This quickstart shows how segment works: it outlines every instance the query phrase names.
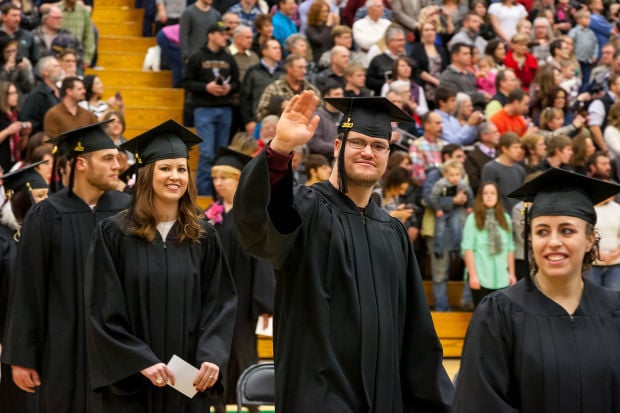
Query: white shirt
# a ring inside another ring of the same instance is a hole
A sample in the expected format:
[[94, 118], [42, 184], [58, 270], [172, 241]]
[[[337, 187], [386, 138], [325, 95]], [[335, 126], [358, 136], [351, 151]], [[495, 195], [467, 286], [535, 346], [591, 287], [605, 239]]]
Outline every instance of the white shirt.
[[516, 34], [516, 28], [518, 21], [529, 15], [523, 5], [519, 4], [515, 4], [509, 7], [499, 2], [490, 5], [488, 9], [488, 14], [498, 18], [501, 29], [508, 39], [511, 39], [514, 34]]

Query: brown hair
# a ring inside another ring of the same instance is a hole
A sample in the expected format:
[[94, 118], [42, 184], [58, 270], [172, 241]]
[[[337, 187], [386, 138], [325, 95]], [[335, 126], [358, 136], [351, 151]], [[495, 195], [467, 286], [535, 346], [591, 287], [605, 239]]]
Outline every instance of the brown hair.
[[482, 197], [485, 186], [493, 186], [497, 193], [497, 200], [496, 204], [493, 208], [495, 212], [495, 217], [500, 227], [506, 231], [508, 231], [509, 227], [506, 219], [503, 205], [501, 201], [501, 193], [496, 183], [492, 182], [486, 182], [482, 183], [474, 201], [473, 213], [476, 222], [476, 226], [480, 231], [484, 228], [487, 212], [487, 208], [484, 204]]
[[16, 85], [9, 81], [0, 81], [0, 112], [9, 113], [16, 109], [8, 106], [8, 92], [10, 87], [13, 86], [18, 90]]
[[329, 5], [322, 0], [316, 0], [310, 7], [307, 16], [307, 22], [308, 26], [317, 26], [321, 24], [320, 17], [321, 12], [323, 7], [327, 7], [329, 12]]
[[[155, 163], [153, 162], [140, 169], [135, 187], [135, 197], [128, 217], [130, 230], [133, 234], [150, 242], [154, 240], [158, 220], [154, 213], [155, 209], [153, 200], [154, 196], [153, 187], [153, 175], [155, 167]], [[197, 193], [194, 181], [188, 166], [188, 188], [179, 201], [179, 206], [177, 220], [179, 227], [179, 232], [177, 240], [180, 243], [186, 241], [197, 241], [203, 234], [199, 221], [199, 216], [196, 209], [195, 204]]]

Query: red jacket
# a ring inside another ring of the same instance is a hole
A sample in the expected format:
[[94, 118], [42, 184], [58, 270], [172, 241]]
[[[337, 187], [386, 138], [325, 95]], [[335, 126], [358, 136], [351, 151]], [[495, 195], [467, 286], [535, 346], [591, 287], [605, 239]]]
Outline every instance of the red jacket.
[[506, 53], [505, 62], [505, 68], [512, 68], [517, 78], [521, 80], [522, 87], [526, 92], [533, 80], [538, 68], [537, 60], [532, 54], [528, 53], [525, 54], [525, 61], [523, 67], [524, 68], [520, 68], [513, 56], [512, 49]]

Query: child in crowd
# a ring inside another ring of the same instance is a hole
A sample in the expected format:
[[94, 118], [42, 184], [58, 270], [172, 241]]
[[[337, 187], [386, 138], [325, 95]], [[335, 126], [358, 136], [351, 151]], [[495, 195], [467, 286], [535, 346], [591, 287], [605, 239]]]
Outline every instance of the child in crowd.
[[575, 12], [574, 17], [577, 24], [567, 34], [574, 39], [574, 49], [575, 55], [580, 64], [582, 75], [582, 84], [588, 84], [592, 65], [596, 62], [598, 56], [599, 50], [598, 42], [595, 33], [589, 28], [590, 22], [590, 11], [582, 9]]
[[495, 69], [495, 63], [492, 57], [488, 55], [484, 55], [479, 59], [478, 66], [478, 70], [476, 74], [476, 85], [479, 92], [483, 93], [487, 93], [491, 96], [496, 95], [495, 81], [497, 73]]
[[568, 106], [572, 107], [576, 101], [582, 84], [582, 80], [577, 75], [578, 71], [576, 65], [570, 60], [562, 60], [560, 64], [561, 68], [562, 80], [560, 85], [567, 93]]
[[[464, 180], [464, 168], [462, 162], [458, 160], [449, 160], [442, 165], [441, 170], [443, 177], [433, 187], [430, 197], [430, 203], [435, 212], [434, 254], [440, 260], [447, 246], [451, 255], [459, 255], [462, 236], [463, 224], [467, 213], [471, 212], [474, 200], [473, 192], [470, 187]], [[467, 196], [467, 202], [463, 205], [454, 205], [452, 198], [460, 192], [464, 192]]]
[[329, 179], [332, 169], [326, 157], [320, 154], [311, 154], [306, 158], [305, 165], [305, 169], [308, 180], [304, 183], [307, 186], [313, 185], [315, 183], [321, 182]]

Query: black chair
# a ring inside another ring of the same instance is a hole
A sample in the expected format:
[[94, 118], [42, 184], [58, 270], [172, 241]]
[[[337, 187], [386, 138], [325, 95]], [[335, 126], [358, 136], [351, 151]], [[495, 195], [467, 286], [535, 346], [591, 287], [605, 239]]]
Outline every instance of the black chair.
[[271, 406], [275, 405], [275, 372], [273, 363], [260, 363], [248, 367], [240, 376], [237, 383], [237, 412], [241, 413], [242, 407], [257, 406]]

